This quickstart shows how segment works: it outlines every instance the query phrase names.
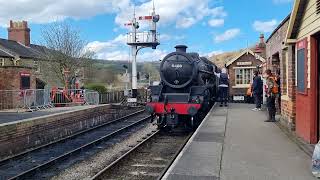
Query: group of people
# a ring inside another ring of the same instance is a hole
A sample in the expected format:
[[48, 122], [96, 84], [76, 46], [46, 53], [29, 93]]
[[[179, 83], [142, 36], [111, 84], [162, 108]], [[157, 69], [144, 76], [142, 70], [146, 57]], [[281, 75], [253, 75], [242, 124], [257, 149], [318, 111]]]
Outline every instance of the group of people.
[[[277, 72], [277, 76], [273, 75], [271, 70], [267, 69], [264, 76], [266, 80], [265, 93], [267, 99], [268, 119], [264, 122], [274, 122], [276, 121], [275, 117], [276, 113], [276, 99], [279, 104], [280, 107], [280, 80], [279, 76], [280, 72], [278, 70]], [[252, 95], [256, 106], [253, 110], [256, 111], [261, 111], [261, 107], [263, 100], [263, 95], [264, 87], [262, 78], [259, 74], [259, 70], [255, 70], [257, 71], [254, 71], [254, 75], [253, 82], [251, 88]], [[219, 78], [219, 89], [220, 107], [224, 106], [228, 106], [229, 82], [229, 76], [226, 68], [223, 68], [221, 72], [222, 73], [216, 73], [216, 74]]]
[[[279, 108], [280, 106], [280, 80], [279, 76], [278, 76], [273, 75], [271, 70], [267, 69], [265, 72], [266, 84], [265, 88], [265, 92], [267, 99], [268, 119], [264, 122], [274, 122], [276, 121], [275, 117], [276, 113], [276, 100], [279, 104]], [[261, 107], [263, 96], [263, 82], [261, 76], [259, 75], [259, 71], [255, 71], [252, 86], [252, 94], [256, 107], [252, 110], [257, 111], [261, 111]], [[277, 72], [278, 75], [280, 74], [278, 70]]]

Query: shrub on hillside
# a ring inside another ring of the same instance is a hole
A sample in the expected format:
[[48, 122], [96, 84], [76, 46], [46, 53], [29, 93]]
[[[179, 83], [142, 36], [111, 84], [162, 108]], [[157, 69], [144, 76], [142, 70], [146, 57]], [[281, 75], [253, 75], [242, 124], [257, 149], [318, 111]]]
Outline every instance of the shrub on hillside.
[[104, 85], [100, 84], [89, 84], [85, 86], [85, 89], [89, 89], [92, 90], [97, 91], [101, 94], [108, 92], [107, 91], [106, 87]]

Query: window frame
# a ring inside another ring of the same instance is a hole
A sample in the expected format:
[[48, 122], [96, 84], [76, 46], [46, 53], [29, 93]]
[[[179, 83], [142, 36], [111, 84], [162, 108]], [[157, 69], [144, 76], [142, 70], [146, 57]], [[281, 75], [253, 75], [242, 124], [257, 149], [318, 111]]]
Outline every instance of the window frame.
[[0, 64], [1, 66], [5, 66], [5, 58], [0, 58]]
[[[21, 90], [30, 89], [31, 87], [31, 74], [26, 72], [21, 72], [20, 75], [20, 88]], [[25, 77], [29, 78], [29, 85], [30, 86], [26, 87], [27, 86], [23, 87], [23, 78], [27, 78]]]
[[[257, 67], [251, 66], [249, 67], [235, 67], [233, 68], [235, 73], [234, 76], [235, 76], [234, 83], [235, 86], [233, 87], [246, 87], [248, 86], [249, 88], [250, 84], [251, 83], [252, 83], [253, 77], [253, 70]], [[242, 73], [242, 80], [241, 80], [242, 82], [243, 83], [239, 84], [236, 82], [238, 81], [237, 74], [237, 70], [243, 70]], [[249, 70], [250, 77], [249, 81], [251, 82], [249, 84], [244, 84], [243, 82], [247, 81], [246, 80], [245, 74], [244, 72], [245, 70]]]

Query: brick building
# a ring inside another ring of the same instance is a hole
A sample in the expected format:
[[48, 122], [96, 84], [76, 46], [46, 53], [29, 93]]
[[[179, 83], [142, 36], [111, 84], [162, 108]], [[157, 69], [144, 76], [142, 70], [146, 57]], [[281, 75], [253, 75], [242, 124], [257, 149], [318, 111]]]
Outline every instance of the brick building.
[[288, 77], [288, 82], [294, 82], [294, 86], [288, 88], [295, 92], [296, 107], [295, 108], [296, 113], [295, 126], [296, 134], [309, 143], [318, 143], [320, 132], [320, 100], [319, 95], [320, 87], [320, 65], [319, 61], [320, 53], [320, 0], [314, 0], [305, 1], [301, 0], [295, 0], [294, 6], [292, 11], [286, 36], [286, 44], [289, 50], [292, 50], [293, 55], [288, 58], [290, 63], [288, 67], [288, 72], [295, 72], [293, 77]]
[[253, 71], [257, 69], [257, 67], [258, 67], [262, 66], [260, 65], [265, 62], [265, 59], [257, 53], [256, 53], [249, 49], [247, 49], [243, 51], [238, 55], [232, 59], [227, 62], [226, 67], [227, 67], [230, 78], [230, 95], [231, 97], [239, 95], [245, 95], [247, 91], [247, 90], [250, 86], [250, 83], [252, 83], [253, 75]]
[[293, 131], [295, 127], [295, 73], [294, 69], [295, 65], [295, 60], [291, 57], [294, 56], [294, 50], [292, 46], [288, 46], [285, 44], [286, 40], [286, 36], [289, 24], [290, 13], [278, 26], [270, 35], [266, 42], [266, 58], [267, 60], [265, 69], [271, 69], [275, 73], [276, 71], [280, 71], [280, 79], [281, 85], [280, 83], [281, 95], [281, 122], [287, 127]]
[[[58, 85], [61, 83], [56, 79], [55, 79], [49, 63], [54, 63], [52, 62], [48, 62], [45, 58], [46, 49], [45, 47], [33, 44], [30, 43], [30, 30], [26, 21], [16, 22], [10, 21], [10, 25], [8, 29], [8, 39], [4, 39], [0, 38], [0, 67], [1, 71], [0, 82], [0, 90], [13, 90], [33, 88], [44, 88], [45, 84], [48, 84], [52, 86]], [[24, 79], [24, 78], [18, 74], [30, 74], [30, 86], [20, 82]], [[8, 82], [8, 77], [15, 78], [10, 82]]]

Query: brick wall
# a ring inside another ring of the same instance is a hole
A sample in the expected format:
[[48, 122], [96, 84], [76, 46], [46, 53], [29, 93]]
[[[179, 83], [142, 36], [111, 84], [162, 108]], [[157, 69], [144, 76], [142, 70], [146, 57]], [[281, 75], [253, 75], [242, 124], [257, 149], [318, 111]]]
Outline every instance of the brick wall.
[[20, 73], [23, 72], [29, 73], [31, 75], [30, 80], [30, 86], [31, 88], [35, 88], [36, 86], [36, 79], [34, 75], [33, 74], [33, 70], [30, 68], [23, 67], [19, 66], [2, 66], [4, 67], [0, 67], [0, 75], [1, 73], [0, 80], [0, 90], [19, 90], [20, 88]]
[[2, 66], [4, 67], [0, 67], [0, 72], [1, 76], [0, 77], [0, 110], [4, 109], [23, 108], [23, 97], [21, 96], [20, 85], [21, 87], [21, 82], [20, 73], [29, 73], [30, 75], [30, 88], [35, 90], [36, 86], [36, 79], [33, 73], [33, 70], [29, 68], [16, 66]]
[[[295, 47], [293, 46], [289, 46], [287, 50], [288, 52], [288, 62], [287, 66], [288, 71], [287, 76], [287, 82], [286, 82], [288, 87], [287, 92], [287, 96], [283, 96], [287, 98], [282, 98], [281, 107], [282, 105], [281, 111], [281, 115], [282, 123], [287, 126], [290, 130], [295, 130], [296, 110], [296, 90], [295, 83], [296, 79], [295, 72]], [[282, 94], [284, 90], [284, 88], [283, 87]]]
[[295, 108], [296, 110], [295, 97], [295, 50], [294, 46], [285, 47], [285, 43], [286, 34], [288, 27], [289, 23], [289, 19], [286, 19], [281, 25], [271, 36], [268, 40], [266, 47], [267, 63], [267, 67], [275, 72], [274, 64], [272, 64], [272, 60], [275, 56], [279, 58], [279, 66], [281, 74], [280, 77], [281, 84], [280, 85], [282, 98], [281, 99], [281, 121], [287, 128], [291, 130], [295, 130], [295, 121], [296, 115]]
[[105, 105], [88, 109], [46, 116], [23, 121], [4, 124], [0, 124], [0, 159], [9, 156], [22, 152], [28, 149], [40, 146], [76, 133], [93, 127], [117, 118], [119, 118], [138, 110], [135, 108], [124, 108], [126, 107], [119, 108], [115, 108], [115, 106]]

